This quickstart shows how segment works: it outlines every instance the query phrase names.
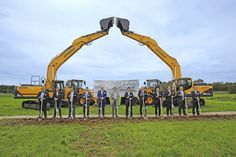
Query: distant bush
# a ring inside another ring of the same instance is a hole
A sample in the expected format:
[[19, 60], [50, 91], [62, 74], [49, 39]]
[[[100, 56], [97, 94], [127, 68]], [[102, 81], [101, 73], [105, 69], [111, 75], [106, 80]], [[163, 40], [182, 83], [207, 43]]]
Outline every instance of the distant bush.
[[214, 92], [215, 91], [229, 91], [229, 92], [234, 90], [236, 85], [236, 82], [213, 82], [212, 84]]
[[1, 85], [0, 86], [0, 93], [13, 93], [14, 91], [15, 86]]
[[228, 92], [231, 94], [236, 94], [236, 84], [233, 84], [235, 85], [231, 85], [228, 89]]

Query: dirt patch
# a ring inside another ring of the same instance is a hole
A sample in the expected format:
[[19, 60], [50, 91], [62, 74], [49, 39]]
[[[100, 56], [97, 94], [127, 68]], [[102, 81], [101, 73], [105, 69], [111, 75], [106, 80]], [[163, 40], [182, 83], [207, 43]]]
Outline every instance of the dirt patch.
[[236, 119], [236, 114], [231, 114], [233, 115], [227, 114], [229, 115], [209, 115], [191, 116], [187, 116], [189, 117], [183, 116], [161, 117], [149, 117], [145, 119], [145, 118], [136, 117], [131, 119], [132, 118], [126, 118], [122, 117], [118, 118], [97, 118], [93, 117], [86, 119], [80, 118], [72, 119], [65, 119], [67, 118], [61, 119], [54, 119], [50, 118], [39, 120], [41, 119], [33, 118], [24, 118], [6, 119], [0, 120], [0, 126], [22, 125], [42, 125], [59, 124], [57, 125], [64, 124], [74, 124], [89, 125], [93, 125], [117, 123], [122, 123], [127, 122], [138, 123], [148, 121], [186, 121], [203, 120], [207, 120], [207, 119], [211, 120], [226, 119], [224, 120], [232, 119]]

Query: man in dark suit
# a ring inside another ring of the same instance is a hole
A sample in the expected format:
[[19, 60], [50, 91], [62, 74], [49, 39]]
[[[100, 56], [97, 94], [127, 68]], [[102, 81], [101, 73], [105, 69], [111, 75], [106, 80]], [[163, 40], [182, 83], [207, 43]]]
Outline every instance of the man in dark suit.
[[182, 88], [181, 86], [177, 92], [177, 99], [178, 109], [179, 115], [180, 117], [182, 113], [181, 113], [183, 109], [183, 114], [186, 115], [188, 114], [186, 114], [185, 99], [185, 94], [183, 90], [183, 86]]
[[69, 114], [68, 118], [72, 119], [75, 118], [75, 112], [78, 99], [78, 95], [74, 88], [72, 88], [71, 92], [69, 92], [67, 97], [68, 99]]
[[144, 106], [145, 115], [144, 113], [145, 118], [147, 116], [146, 113], [147, 115], [146, 109], [146, 105], [147, 93], [145, 89], [144, 88], [143, 86], [139, 91], [138, 94], [139, 99], [140, 111], [140, 117], [142, 117], [142, 109]]
[[62, 119], [61, 108], [61, 101], [63, 98], [63, 93], [61, 92], [60, 91], [58, 87], [57, 87], [53, 93], [54, 105], [54, 114], [53, 118], [57, 118], [56, 117], [57, 112], [59, 112], [60, 119], [61, 117]]
[[196, 86], [193, 91], [191, 93], [193, 107], [192, 110], [192, 114], [195, 115], [195, 111], [196, 109], [197, 115], [200, 115], [200, 106], [199, 101], [200, 93], [198, 92]]
[[49, 97], [48, 89], [47, 91], [46, 89], [43, 85], [42, 87], [42, 90], [39, 92], [37, 98], [38, 96], [39, 108], [39, 118], [43, 118], [43, 114], [45, 119], [46, 117], [47, 119], [47, 105]]
[[92, 96], [90, 92], [88, 87], [87, 86], [85, 92], [83, 96], [84, 100], [83, 109], [84, 118], [88, 118], [89, 116], [89, 108], [91, 101]]
[[168, 86], [168, 87], [164, 94], [166, 105], [166, 112], [167, 116], [172, 115], [172, 102], [173, 100], [172, 99], [173, 93], [170, 86]]
[[100, 89], [97, 94], [98, 100], [98, 117], [99, 115], [99, 118], [102, 111], [102, 116], [105, 117], [105, 110], [106, 100], [107, 94], [106, 89], [105, 91], [103, 87], [101, 87], [101, 91]]
[[133, 104], [133, 100], [132, 102], [134, 96], [132, 92], [131, 91], [130, 87], [127, 88], [127, 90], [129, 91], [125, 92], [124, 98], [125, 97], [126, 111], [126, 118], [128, 118], [128, 117], [129, 107], [130, 109], [130, 117], [133, 118], [132, 108]]

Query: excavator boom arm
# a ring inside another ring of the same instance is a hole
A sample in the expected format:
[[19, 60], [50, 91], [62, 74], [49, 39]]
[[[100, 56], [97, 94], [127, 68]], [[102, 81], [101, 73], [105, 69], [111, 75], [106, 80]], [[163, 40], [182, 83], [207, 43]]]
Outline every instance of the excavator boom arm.
[[168, 65], [172, 72], [172, 75], [174, 79], [181, 78], [181, 69], [179, 64], [176, 59], [167, 54], [157, 43], [155, 40], [147, 36], [142, 35], [129, 31], [129, 21], [126, 19], [117, 18], [116, 21], [117, 22], [117, 26], [121, 31], [122, 35], [126, 36], [144, 45], [145, 45], [156, 55], [163, 61]]
[[61, 65], [63, 64], [72, 56], [85, 45], [87, 45], [93, 41], [102, 37], [108, 34], [110, 27], [112, 27], [114, 22], [114, 18], [112, 17], [104, 19], [103, 18], [100, 22], [101, 30], [97, 32], [83, 36], [80, 37], [74, 40], [71, 46], [70, 46], [66, 49], [63, 52], [52, 59], [48, 66], [47, 73], [47, 78], [45, 86], [46, 86], [46, 89], [53, 90], [52, 83], [54, 79], [55, 81], [57, 72]]

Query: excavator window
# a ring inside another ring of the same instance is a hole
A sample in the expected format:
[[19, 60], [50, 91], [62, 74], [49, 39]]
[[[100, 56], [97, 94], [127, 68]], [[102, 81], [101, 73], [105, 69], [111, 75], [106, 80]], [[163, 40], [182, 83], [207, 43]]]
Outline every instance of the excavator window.
[[71, 88], [72, 86], [71, 85], [71, 81], [67, 81], [66, 84], [67, 87]]
[[147, 83], [147, 87], [149, 88], [160, 87], [161, 86], [161, 82], [157, 80], [148, 80]]
[[83, 84], [84, 81], [76, 80], [70, 80], [72, 81], [67, 81], [66, 85], [70, 88], [75, 87], [73, 88], [79, 89], [77, 88], [82, 88]]
[[83, 82], [84, 81], [74, 81], [74, 84], [75, 88], [82, 88]]
[[61, 91], [65, 90], [64, 89], [64, 81], [53, 81], [53, 88], [54, 86], [53, 90], [54, 90], [58, 87], [60, 90]]
[[42, 84], [41, 79], [41, 77], [39, 76], [31, 76], [31, 85], [41, 85]]
[[190, 79], [184, 78], [186, 79], [178, 79], [177, 82], [177, 87], [176, 85], [177, 90], [181, 87], [183, 87], [184, 90], [190, 89], [192, 86], [192, 80]]

